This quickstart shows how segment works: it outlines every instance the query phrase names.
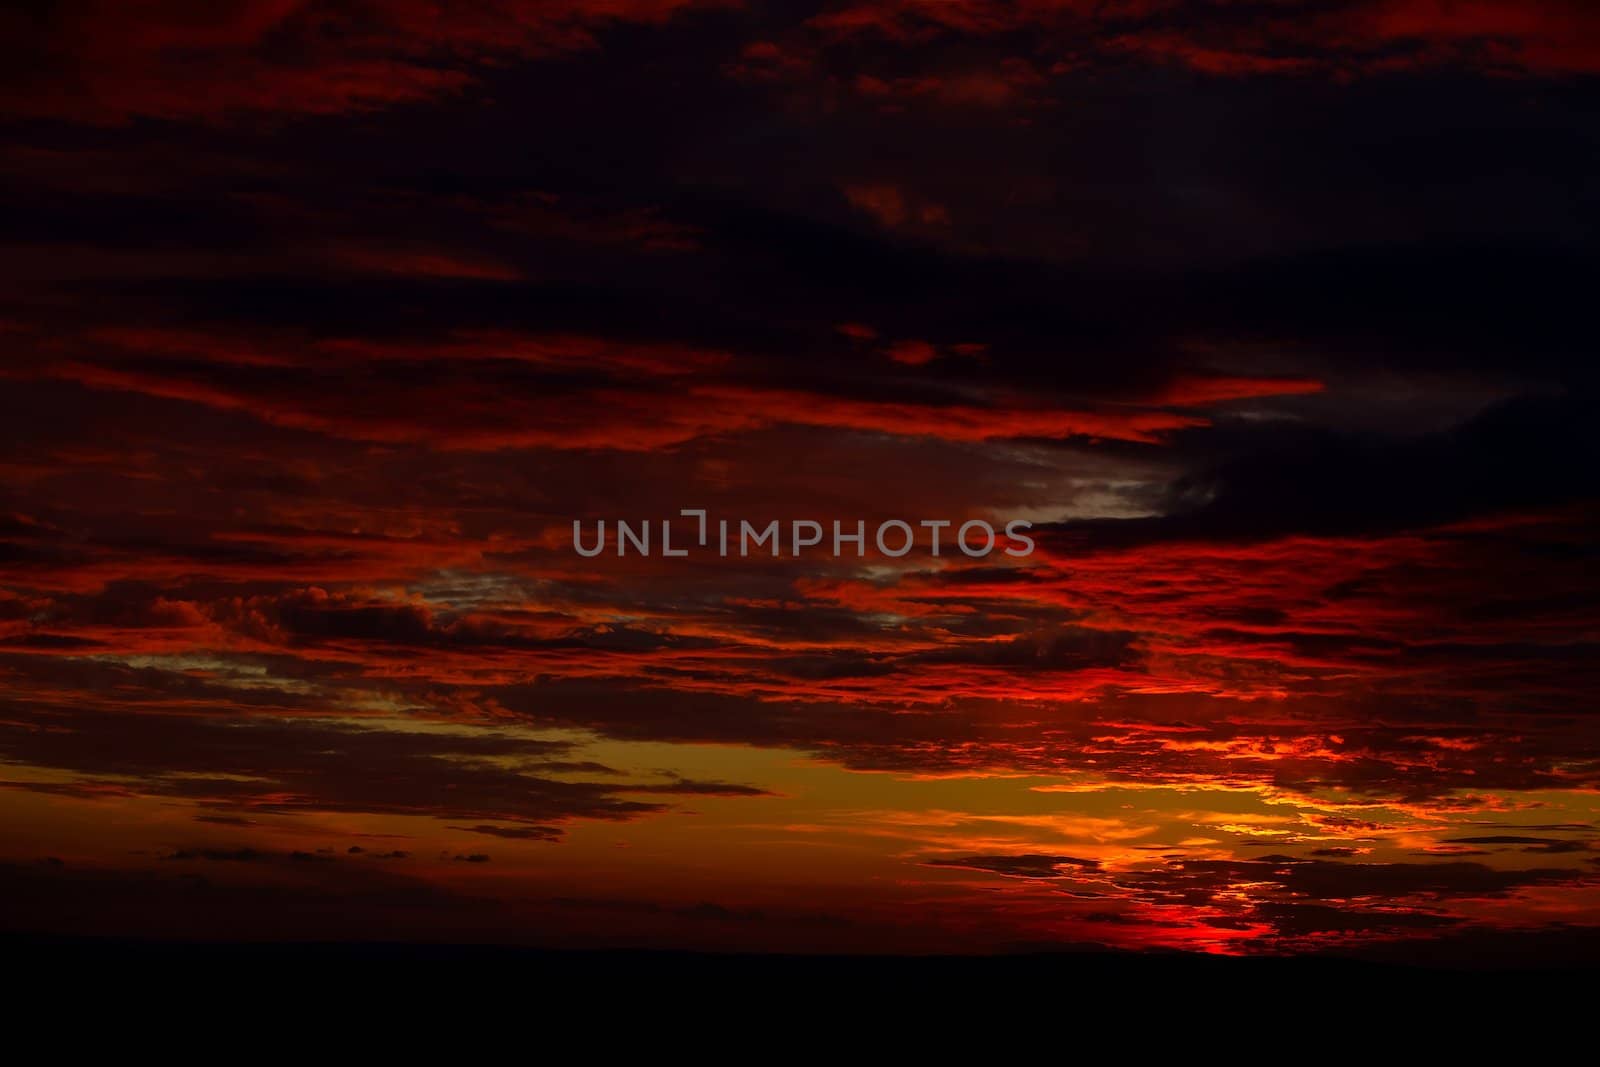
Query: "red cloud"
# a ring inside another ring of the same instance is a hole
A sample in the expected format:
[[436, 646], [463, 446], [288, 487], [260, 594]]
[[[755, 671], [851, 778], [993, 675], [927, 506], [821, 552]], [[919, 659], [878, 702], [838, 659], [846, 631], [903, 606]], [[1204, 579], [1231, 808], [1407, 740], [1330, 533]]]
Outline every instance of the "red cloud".
[[[1157, 442], [1170, 432], [1208, 424], [1204, 416], [1170, 409], [1202, 407], [1222, 400], [1315, 390], [1318, 383], [1296, 379], [1183, 378], [1112, 406], [1060, 406], [1002, 391], [948, 402], [868, 399], [727, 375], [728, 354], [668, 343], [634, 344], [593, 337], [466, 333], [434, 343], [377, 343], [360, 339], [262, 342], [166, 330], [105, 328], [92, 335], [77, 358], [54, 357], [13, 374], [64, 379], [90, 387], [180, 400], [251, 415], [268, 423], [351, 439], [394, 443], [421, 442], [452, 450], [486, 451], [528, 447], [641, 450], [781, 425], [804, 425], [960, 441], [982, 441], [1024, 437]], [[601, 379], [559, 391], [544, 390], [533, 374], [581, 369]], [[931, 360], [932, 346], [914, 340], [891, 348], [891, 359], [913, 365]], [[385, 364], [407, 364], [411, 372], [402, 379], [384, 369]], [[143, 359], [164, 354], [182, 357], [177, 361]], [[337, 392], [315, 384], [339, 381]]]
[[[1025, 30], [1043, 33], [1055, 73], [1075, 69], [1085, 60], [1133, 55], [1225, 76], [1322, 73], [1346, 76], [1404, 67], [1458, 65], [1480, 69], [1537, 74], [1591, 73], [1600, 70], [1600, 16], [1584, 0], [1345, 0], [1335, 4], [1290, 0], [1243, 17], [1229, 5], [1203, 0], [1142, 0], [1111, 4], [1072, 0], [1007, 3], [996, 0], [953, 0], [944, 4], [911, 0], [862, 0], [810, 19], [808, 29], [829, 43], [873, 36], [912, 49], [950, 38], [984, 39]], [[970, 75], [968, 91], [939, 92], [951, 99], [1006, 103], [1031, 83], [1014, 61], [999, 75]], [[926, 76], [917, 81], [859, 73], [856, 86], [869, 97], [939, 89], [941, 78]]]
[[27, 54], [11, 56], [11, 83], [0, 94], [0, 109], [23, 115], [118, 123], [134, 116], [215, 119], [252, 111], [322, 116], [363, 110], [460, 92], [472, 84], [477, 66], [511, 58], [534, 57], [594, 47], [593, 31], [615, 22], [660, 23], [692, 7], [729, 6], [730, 0], [504, 0], [446, 12], [436, 5], [405, 0], [389, 3], [359, 2], [335, 8], [289, 0], [243, 0], [199, 6], [171, 1], [135, 6], [81, 0], [32, 18], [17, 12], [7, 17], [12, 48]]
[[948, 213], [942, 205], [909, 194], [897, 186], [884, 184], [858, 184], [846, 186], [843, 191], [847, 200], [852, 206], [869, 215], [886, 228], [894, 229], [915, 225], [931, 226], [948, 223]]

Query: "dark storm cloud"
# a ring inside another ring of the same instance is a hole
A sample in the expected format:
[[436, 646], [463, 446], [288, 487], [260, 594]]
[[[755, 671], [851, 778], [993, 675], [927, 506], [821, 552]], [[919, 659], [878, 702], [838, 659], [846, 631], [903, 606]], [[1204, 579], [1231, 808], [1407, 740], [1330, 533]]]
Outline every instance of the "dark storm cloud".
[[516, 826], [506, 827], [487, 824], [481, 824], [476, 826], [451, 826], [450, 828], [484, 835], [516, 840], [558, 841], [565, 833], [561, 828], [549, 826]]
[[1254, 447], [1217, 467], [1182, 477], [1171, 486], [1166, 517], [1065, 528], [1113, 541], [1182, 538], [1237, 540], [1297, 534], [1367, 535], [1422, 528], [1495, 513], [1559, 508], [1592, 501], [1600, 495], [1600, 438], [1593, 433], [1587, 394], [1529, 396], [1499, 404], [1458, 427], [1442, 432], [1376, 440], [1303, 427], [1262, 431]]
[[208, 848], [183, 848], [161, 858], [173, 861], [187, 861], [200, 860], [216, 862], [253, 862], [266, 859], [268, 855], [253, 848], [245, 847], [232, 849]]

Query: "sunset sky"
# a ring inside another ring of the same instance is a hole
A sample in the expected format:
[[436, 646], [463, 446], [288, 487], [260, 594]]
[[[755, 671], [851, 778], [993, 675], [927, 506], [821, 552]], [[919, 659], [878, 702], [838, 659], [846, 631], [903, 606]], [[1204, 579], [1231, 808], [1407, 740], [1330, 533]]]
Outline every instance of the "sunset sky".
[[[1425, 953], [1444, 943], [1540, 947], [1600, 933], [1600, 470], [1594, 284], [1600, 273], [1600, 8], [1586, 0], [558, 0], [472, 3], [247, 1], [25, 4], [0, 16], [0, 902], [0, 931], [173, 939], [398, 941], [773, 952], [976, 953], [1089, 946], [1234, 954]], [[578, 555], [572, 523], [678, 520], [686, 507], [731, 520], [867, 524], [866, 555]], [[1032, 555], [879, 554], [870, 531], [886, 519], [1032, 523]]]

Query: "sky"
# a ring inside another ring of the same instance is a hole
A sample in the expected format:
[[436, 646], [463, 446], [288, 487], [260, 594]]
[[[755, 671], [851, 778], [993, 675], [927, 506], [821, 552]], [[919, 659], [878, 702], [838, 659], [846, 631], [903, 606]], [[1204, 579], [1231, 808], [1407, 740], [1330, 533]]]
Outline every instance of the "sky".
[[[771, 952], [986, 953], [1089, 946], [1248, 955], [1497, 951], [1530, 961], [1600, 936], [1600, 529], [1593, 296], [1600, 211], [1600, 10], [1583, 0], [835, 0], [500, 0], [477, 4], [246, 2], [27, 4], [0, 13], [0, 800], [0, 928], [15, 932], [216, 940], [368, 940]], [[675, 545], [695, 530], [682, 508], [733, 521], [866, 525], [863, 552], [578, 554], [572, 528], [672, 520]], [[1027, 556], [952, 551], [951, 530], [971, 521], [1032, 523]], [[891, 518], [914, 524], [918, 543], [902, 556], [878, 551], [871, 532]], [[952, 522], [938, 556], [922, 520]]]

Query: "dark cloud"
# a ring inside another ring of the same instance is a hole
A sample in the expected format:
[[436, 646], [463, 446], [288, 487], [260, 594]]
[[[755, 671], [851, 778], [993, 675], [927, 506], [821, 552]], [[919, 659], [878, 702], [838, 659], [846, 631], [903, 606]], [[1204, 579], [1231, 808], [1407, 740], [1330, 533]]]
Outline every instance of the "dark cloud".
[[162, 858], [175, 861], [204, 860], [218, 862], [253, 862], [267, 858], [265, 854], [252, 848], [245, 847], [236, 849], [194, 848], [180, 849]]
[[1271, 433], [1255, 448], [1212, 469], [1188, 474], [1171, 485], [1167, 516], [1098, 526], [1094, 531], [1112, 540], [1182, 537], [1240, 540], [1295, 534], [1358, 536], [1429, 527], [1488, 514], [1562, 508], [1593, 501], [1600, 491], [1592, 476], [1600, 448], [1588, 425], [1588, 395], [1530, 396], [1502, 403], [1445, 432], [1378, 441], [1299, 427]]
[[560, 827], [542, 826], [500, 826], [485, 824], [474, 826], [453, 826], [452, 829], [508, 839], [517, 840], [559, 841], [564, 832]]
[[1456, 844], [1505, 846], [1510, 845], [1524, 846], [1520, 851], [1529, 852], [1560, 853], [1591, 851], [1593, 847], [1592, 843], [1587, 841], [1556, 838], [1510, 835], [1492, 835], [1488, 836], [1446, 838], [1447, 843]]
[[621, 798], [619, 792], [699, 793], [692, 783], [681, 789], [621, 781], [593, 784], [540, 776], [539, 758], [563, 746], [491, 731], [457, 736], [447, 741], [437, 734], [370, 729], [329, 722], [239, 717], [216, 719], [169, 715], [137, 716], [81, 712], [53, 720], [51, 731], [9, 729], [0, 745], [10, 758], [90, 775], [138, 775], [152, 793], [260, 813], [338, 811], [534, 820], [572, 817], [627, 819], [663, 810], [662, 805]]

